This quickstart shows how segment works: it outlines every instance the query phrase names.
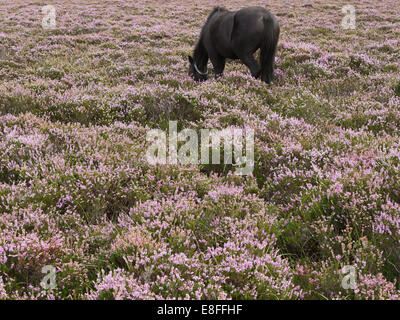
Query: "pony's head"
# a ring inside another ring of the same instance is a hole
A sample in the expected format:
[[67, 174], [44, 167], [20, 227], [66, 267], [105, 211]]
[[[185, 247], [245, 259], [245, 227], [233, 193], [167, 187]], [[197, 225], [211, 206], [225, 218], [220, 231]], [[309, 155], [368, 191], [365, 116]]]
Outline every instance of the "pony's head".
[[189, 62], [189, 70], [188, 74], [196, 81], [201, 82], [199, 81], [204, 81], [208, 79], [208, 71], [201, 71], [197, 65], [192, 56], [188, 56]]

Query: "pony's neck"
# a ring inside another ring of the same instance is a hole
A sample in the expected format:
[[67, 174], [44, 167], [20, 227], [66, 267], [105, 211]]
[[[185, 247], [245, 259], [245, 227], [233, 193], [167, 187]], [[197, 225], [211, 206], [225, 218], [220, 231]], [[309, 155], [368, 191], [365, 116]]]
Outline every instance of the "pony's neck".
[[208, 54], [203, 44], [202, 38], [201, 36], [195, 48], [194, 53], [194, 60], [196, 64], [196, 66], [201, 70], [199, 71], [205, 72], [207, 71], [207, 67], [208, 59], [209, 59]]

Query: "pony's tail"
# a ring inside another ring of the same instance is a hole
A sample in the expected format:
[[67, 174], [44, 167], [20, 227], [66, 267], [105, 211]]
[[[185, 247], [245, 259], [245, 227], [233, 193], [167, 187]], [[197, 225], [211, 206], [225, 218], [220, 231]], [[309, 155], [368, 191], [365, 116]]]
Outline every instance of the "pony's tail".
[[275, 19], [270, 17], [264, 16], [264, 36], [263, 43], [261, 47], [260, 57], [261, 71], [261, 80], [269, 84], [273, 80], [274, 68], [274, 60], [280, 32], [280, 28], [278, 23]]

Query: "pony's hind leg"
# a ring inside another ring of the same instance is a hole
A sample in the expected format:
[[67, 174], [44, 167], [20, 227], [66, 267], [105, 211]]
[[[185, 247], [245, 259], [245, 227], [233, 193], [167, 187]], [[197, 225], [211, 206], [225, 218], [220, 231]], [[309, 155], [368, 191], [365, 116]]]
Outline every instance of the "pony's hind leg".
[[251, 75], [255, 78], [259, 78], [261, 73], [261, 68], [260, 66], [252, 54], [248, 54], [250, 55], [239, 56], [239, 57], [246, 66], [250, 69]]
[[260, 56], [260, 61], [262, 66], [261, 75], [261, 80], [268, 84], [269, 84], [273, 81], [274, 75], [274, 65], [275, 51], [273, 48], [273, 51], [267, 52], [264, 51], [266, 50], [262, 50]]

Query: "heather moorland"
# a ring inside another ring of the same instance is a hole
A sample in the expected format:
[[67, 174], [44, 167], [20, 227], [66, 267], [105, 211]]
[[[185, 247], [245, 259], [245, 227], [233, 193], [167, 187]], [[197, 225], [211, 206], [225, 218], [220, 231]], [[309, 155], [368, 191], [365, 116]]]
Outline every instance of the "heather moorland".
[[[346, 0], [178, 1], [135, 0], [127, 1], [74, 0], [66, 1], [2, 0], [0, 4], [0, 299], [400, 299], [400, 293], [400, 20], [398, 0]], [[228, 61], [223, 78], [196, 83], [188, 76], [188, 55], [192, 53], [202, 26], [215, 4], [233, 10], [252, 5], [264, 6], [277, 17], [282, 29], [276, 57], [275, 83], [269, 85], [252, 78], [248, 69], [238, 61]], [[250, 128], [254, 130], [254, 170], [251, 175], [235, 175], [233, 166], [224, 164], [152, 165], [145, 159], [146, 133], [152, 129], [168, 130], [170, 120], [177, 121], [178, 128]], [[344, 30], [342, 7], [350, 4], [356, 8], [356, 27]], [[56, 287], [48, 289], [41, 286], [43, 266], [53, 266], [56, 271]], [[42, 7], [54, 5], [56, 27], [44, 29]], [[356, 278], [353, 288], [343, 288], [345, 266], [354, 266]]]

